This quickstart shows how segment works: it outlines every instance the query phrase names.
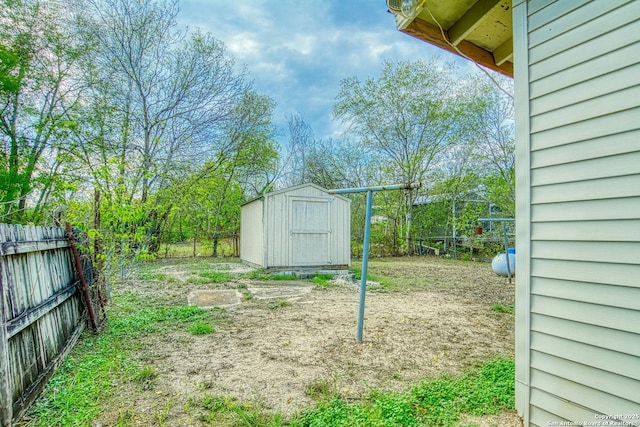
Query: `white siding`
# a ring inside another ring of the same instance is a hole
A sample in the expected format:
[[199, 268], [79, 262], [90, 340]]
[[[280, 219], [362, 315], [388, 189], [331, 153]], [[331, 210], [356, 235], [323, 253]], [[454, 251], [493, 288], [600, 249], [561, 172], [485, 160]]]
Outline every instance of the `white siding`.
[[[554, 422], [597, 422], [596, 414], [640, 414], [640, 1], [620, 0], [568, 1], [546, 1], [514, 2], [514, 38], [516, 53], [517, 166], [518, 174], [518, 264], [526, 263], [528, 269], [517, 276], [517, 405], [527, 425], [547, 426]], [[640, 420], [627, 420], [640, 426]]]

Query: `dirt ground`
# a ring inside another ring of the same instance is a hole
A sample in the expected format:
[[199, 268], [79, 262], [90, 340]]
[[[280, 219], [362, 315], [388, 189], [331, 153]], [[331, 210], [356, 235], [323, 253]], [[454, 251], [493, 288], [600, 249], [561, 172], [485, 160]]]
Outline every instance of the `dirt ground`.
[[[514, 355], [514, 315], [491, 309], [497, 304], [514, 305], [514, 286], [494, 274], [489, 264], [424, 257], [371, 260], [368, 273], [399, 281], [401, 291], [368, 290], [366, 297], [363, 343], [355, 343], [359, 296], [359, 283], [339, 282], [336, 287], [324, 288], [307, 281], [262, 281], [239, 278], [228, 284], [196, 284], [188, 281], [193, 269], [177, 261], [158, 263], [156, 271], [173, 279], [164, 282], [131, 280], [113, 291], [150, 294], [167, 304], [181, 305], [200, 300], [215, 304], [203, 291], [214, 289], [227, 290], [224, 313], [226, 319], [213, 334], [195, 336], [184, 330], [159, 336], [141, 337], [140, 358], [159, 373], [152, 390], [136, 390], [114, 397], [112, 413], [104, 413], [94, 425], [115, 425], [124, 408], [135, 414], [141, 426], [153, 421], [154, 414], [164, 410], [164, 425], [200, 425], [187, 403], [206, 394], [232, 396], [244, 401], [257, 402], [270, 409], [288, 414], [313, 406], [314, 390], [330, 389], [355, 402], [374, 388], [391, 391], [405, 391], [418, 381], [446, 372], [458, 373], [498, 355]], [[497, 417], [464, 419], [477, 425], [521, 426], [516, 413], [507, 412]], [[233, 273], [246, 273], [248, 268], [240, 264], [212, 263], [210, 267]], [[252, 299], [241, 298], [243, 291], [254, 294]]]

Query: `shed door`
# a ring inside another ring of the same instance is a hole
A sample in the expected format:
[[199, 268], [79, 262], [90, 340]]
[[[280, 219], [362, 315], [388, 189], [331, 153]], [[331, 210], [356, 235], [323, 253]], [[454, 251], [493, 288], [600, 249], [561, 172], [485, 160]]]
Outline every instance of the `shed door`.
[[330, 238], [330, 199], [298, 198], [292, 198], [290, 205], [290, 220], [291, 254], [290, 258], [293, 266], [327, 265], [331, 263], [329, 258]]

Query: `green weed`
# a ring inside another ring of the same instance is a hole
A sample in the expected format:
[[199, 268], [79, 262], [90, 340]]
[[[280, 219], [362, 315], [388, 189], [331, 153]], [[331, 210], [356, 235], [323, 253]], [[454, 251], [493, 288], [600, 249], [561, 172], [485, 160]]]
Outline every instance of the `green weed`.
[[336, 390], [335, 383], [334, 381], [324, 380], [319, 380], [313, 382], [305, 387], [305, 393], [312, 399], [316, 401], [328, 401], [335, 398], [340, 397]]
[[208, 278], [200, 277], [190, 277], [186, 279], [186, 284], [205, 285], [211, 283], [211, 282]]
[[271, 309], [276, 309], [291, 306], [291, 302], [286, 300], [278, 299], [274, 301], [270, 301], [267, 306]]
[[254, 280], [266, 281], [275, 280], [275, 281], [282, 280], [297, 280], [297, 278], [294, 274], [290, 273], [286, 273], [276, 272], [270, 273], [263, 269], [257, 269], [242, 275], [241, 277]]
[[195, 323], [189, 327], [188, 331], [194, 335], [204, 335], [213, 333], [215, 331], [214, 327], [211, 324], [207, 323], [197, 322]]
[[275, 273], [270, 276], [271, 280], [281, 281], [292, 280], [297, 280], [297, 278], [295, 274], [289, 273]]
[[494, 311], [502, 313], [514, 314], [515, 312], [515, 306], [512, 304], [505, 305], [501, 304], [495, 304], [490, 308]]
[[332, 282], [332, 281], [334, 277], [333, 275], [328, 275], [324, 274], [326, 275], [318, 275], [312, 278], [311, 281], [321, 288], [329, 288], [338, 287], [338, 285]]
[[151, 366], [143, 366], [136, 374], [133, 379], [136, 382], [140, 385], [141, 389], [146, 390], [152, 390], [155, 386], [154, 381], [158, 375], [154, 368]]
[[[385, 277], [368, 273], [367, 276], [367, 282], [376, 282], [380, 285], [372, 289], [381, 292], [396, 292], [402, 290], [400, 286], [399, 287], [396, 280], [390, 280]], [[354, 268], [352, 271], [354, 275], [354, 279], [359, 282], [362, 280], [362, 271], [358, 268]]]
[[271, 279], [271, 275], [267, 273], [264, 269], [257, 269], [241, 275], [242, 278], [257, 280], [261, 280], [263, 281]]
[[138, 272], [138, 279], [140, 280], [153, 281], [166, 281], [168, 280], [168, 276], [164, 273], [159, 273], [152, 271], [143, 271], [145, 270]]
[[241, 402], [233, 397], [223, 396], [212, 396], [208, 395], [200, 401], [200, 407], [206, 411], [200, 418], [201, 421], [213, 426], [223, 425], [242, 426], [254, 426], [273, 427], [285, 425], [285, 420], [281, 415], [268, 413], [261, 405]]

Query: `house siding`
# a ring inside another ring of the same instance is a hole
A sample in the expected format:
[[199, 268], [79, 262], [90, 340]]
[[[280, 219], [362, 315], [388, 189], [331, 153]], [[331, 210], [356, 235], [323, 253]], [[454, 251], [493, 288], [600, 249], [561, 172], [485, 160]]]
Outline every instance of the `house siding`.
[[[547, 426], [554, 422], [598, 422], [597, 414], [640, 414], [640, 2], [600, 0], [578, 2], [558, 1], [514, 2], [514, 46], [516, 53], [517, 167], [519, 171], [517, 219], [519, 228], [518, 266], [525, 262], [529, 270], [520, 269], [517, 281], [517, 408], [524, 417], [526, 425]], [[640, 419], [623, 419], [631, 425], [640, 425]]]

